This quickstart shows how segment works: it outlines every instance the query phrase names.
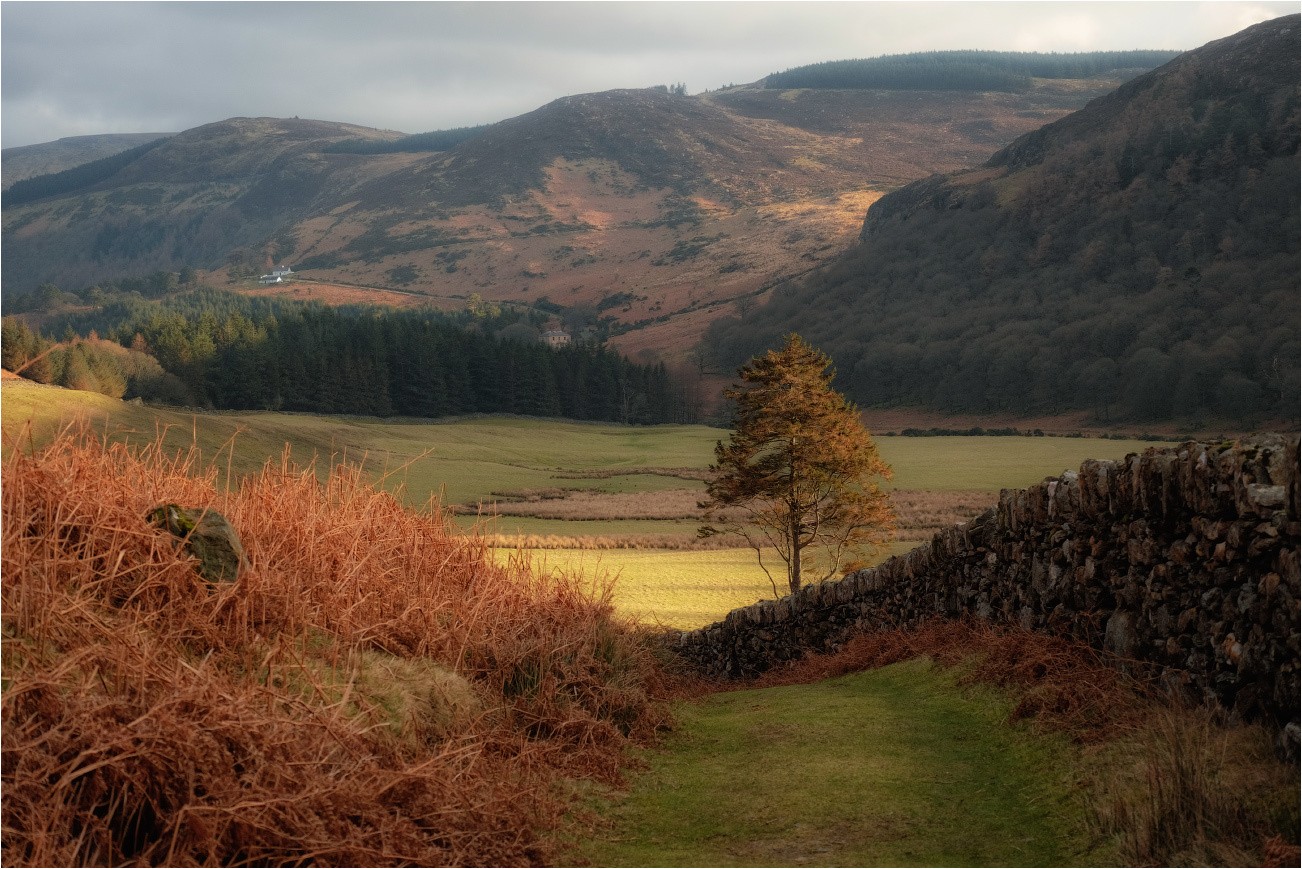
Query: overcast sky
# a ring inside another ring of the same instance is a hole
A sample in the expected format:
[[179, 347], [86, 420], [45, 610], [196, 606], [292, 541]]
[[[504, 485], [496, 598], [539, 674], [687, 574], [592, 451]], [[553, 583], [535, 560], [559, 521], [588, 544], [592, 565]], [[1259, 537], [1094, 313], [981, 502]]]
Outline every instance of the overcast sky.
[[1263, 20], [1299, 11], [1299, 2], [1030, 3], [974, 2], [680, 2], [127, 3], [0, 2], [0, 139], [5, 148], [92, 133], [178, 131], [234, 116], [297, 116], [347, 122], [412, 133], [490, 122], [521, 114], [562, 96], [605, 89], [685, 82], [690, 93], [758, 80], [769, 73], [812, 62], [924, 50], [977, 49], [1057, 51], [1146, 48], [1189, 50]]

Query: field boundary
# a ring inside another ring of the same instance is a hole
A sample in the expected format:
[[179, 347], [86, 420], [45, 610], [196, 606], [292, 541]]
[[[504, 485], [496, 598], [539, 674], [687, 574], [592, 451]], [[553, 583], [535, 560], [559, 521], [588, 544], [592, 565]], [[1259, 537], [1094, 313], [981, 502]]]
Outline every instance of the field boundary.
[[810, 652], [834, 650], [856, 633], [911, 626], [934, 617], [972, 618], [1065, 636], [1111, 652], [1117, 661], [1144, 660], [1171, 670], [1175, 683], [1246, 718], [1261, 718], [1281, 730], [1281, 747], [1296, 756], [1299, 730], [1299, 664], [1298, 437], [1266, 435], [1236, 443], [1188, 443], [1174, 449], [1152, 449], [1119, 462], [1087, 460], [1080, 469], [1024, 490], [1003, 490], [997, 507], [965, 525], [936, 535], [931, 543], [842, 580], [803, 587], [797, 594], [735, 610], [719, 624], [667, 637], [669, 645], [707, 674], [732, 678], [752, 676]]

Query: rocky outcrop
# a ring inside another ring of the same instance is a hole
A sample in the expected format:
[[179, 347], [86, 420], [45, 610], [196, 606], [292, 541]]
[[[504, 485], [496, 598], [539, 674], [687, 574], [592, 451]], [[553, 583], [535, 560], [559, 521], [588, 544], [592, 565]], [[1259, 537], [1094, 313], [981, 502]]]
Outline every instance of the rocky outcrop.
[[1193, 443], [1129, 455], [1122, 461], [1086, 461], [1079, 469], [1023, 490], [1003, 490], [996, 507], [969, 523], [938, 533], [929, 544], [837, 581], [808, 586], [795, 595], [734, 610], [721, 623], [669, 637], [671, 646], [707, 674], [745, 678], [812, 651], [831, 651], [856, 632], [911, 626], [935, 617], [969, 617], [1067, 636], [1108, 650], [1119, 658], [1163, 664], [1192, 688], [1246, 717], [1267, 719], [1280, 726], [1299, 721], [1299, 438], [1268, 435], [1233, 443]]

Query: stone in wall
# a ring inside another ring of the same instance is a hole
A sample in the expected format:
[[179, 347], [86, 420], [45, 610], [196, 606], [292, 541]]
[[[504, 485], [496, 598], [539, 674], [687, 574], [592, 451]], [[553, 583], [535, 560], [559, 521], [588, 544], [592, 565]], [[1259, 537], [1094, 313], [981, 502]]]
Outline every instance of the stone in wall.
[[911, 626], [934, 617], [971, 617], [1069, 637], [1111, 652], [1118, 660], [1134, 659], [1169, 667], [1193, 688], [1244, 717], [1265, 720], [1285, 729], [1299, 720], [1299, 444], [1297, 436], [1262, 435], [1236, 443], [1191, 443], [1127, 456], [1122, 462], [1086, 460], [1079, 469], [1023, 490], [1003, 490], [996, 507], [967, 524], [937, 533], [929, 544], [838, 581], [806, 586], [791, 596], [732, 611], [721, 623], [668, 637], [671, 646], [707, 674], [732, 678], [747, 677], [810, 652], [832, 651], [854, 633]]

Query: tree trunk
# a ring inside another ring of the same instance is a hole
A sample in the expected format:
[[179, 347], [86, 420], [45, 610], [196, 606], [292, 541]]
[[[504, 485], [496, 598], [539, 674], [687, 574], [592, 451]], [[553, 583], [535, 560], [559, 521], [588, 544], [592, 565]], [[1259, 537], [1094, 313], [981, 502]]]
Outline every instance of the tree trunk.
[[801, 575], [801, 547], [799, 539], [799, 525], [793, 517], [789, 531], [791, 538], [791, 559], [789, 563], [789, 581], [790, 593], [794, 595], [800, 589]]

